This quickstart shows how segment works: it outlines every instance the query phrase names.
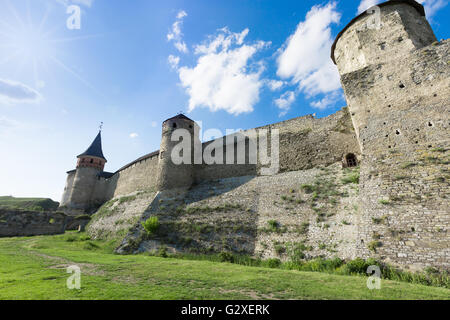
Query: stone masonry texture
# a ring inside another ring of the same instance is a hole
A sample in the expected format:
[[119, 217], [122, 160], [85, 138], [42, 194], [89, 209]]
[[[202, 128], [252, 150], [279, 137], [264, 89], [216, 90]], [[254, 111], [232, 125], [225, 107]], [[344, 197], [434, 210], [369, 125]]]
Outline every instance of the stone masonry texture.
[[[259, 130], [266, 130], [269, 142], [273, 134], [279, 133], [279, 173], [269, 176], [261, 175], [265, 165], [259, 161], [249, 163], [249, 148], [245, 149], [246, 164], [208, 164], [204, 162], [175, 168], [168, 155], [175, 146], [168, 136], [175, 127], [187, 129], [196, 142], [195, 123], [184, 117], [174, 117], [163, 123], [161, 149], [106, 178], [95, 178], [97, 186], [92, 186], [94, 172], [84, 175], [86, 188], [78, 197], [74, 196], [79, 188], [81, 173], [69, 173], [63, 200], [70, 207], [72, 199], [83, 199], [91, 204], [102, 205], [86, 230], [94, 237], [121, 237], [117, 253], [132, 253], [157, 250], [162, 247], [173, 252], [198, 252], [205, 253], [226, 251], [268, 258], [292, 259], [317, 257], [366, 258], [371, 257], [412, 270], [430, 267], [450, 269], [449, 159], [450, 48], [450, 40], [437, 40], [424, 14], [423, 7], [413, 1], [391, 1], [380, 5], [380, 25], [374, 26], [372, 17], [365, 12], [353, 20], [339, 35], [332, 48], [332, 57], [339, 71], [348, 106], [325, 118], [317, 119], [311, 115], [297, 118], [237, 133], [245, 137]], [[209, 151], [213, 145], [224, 146], [223, 160], [227, 159], [227, 152], [237, 152], [236, 142], [230, 136], [203, 143], [200, 150]], [[148, 235], [140, 224], [152, 216], [157, 216], [161, 226], [156, 234]], [[357, 167], [347, 169], [346, 156], [356, 159]]]

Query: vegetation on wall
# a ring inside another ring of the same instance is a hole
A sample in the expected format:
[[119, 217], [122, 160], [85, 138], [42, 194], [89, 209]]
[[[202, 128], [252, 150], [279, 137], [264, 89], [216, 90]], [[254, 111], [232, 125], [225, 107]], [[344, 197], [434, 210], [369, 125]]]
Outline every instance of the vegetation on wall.
[[147, 221], [142, 222], [142, 225], [146, 231], [149, 235], [153, 234], [157, 231], [160, 226], [159, 220], [158, 217], [154, 216], [151, 217], [146, 220]]

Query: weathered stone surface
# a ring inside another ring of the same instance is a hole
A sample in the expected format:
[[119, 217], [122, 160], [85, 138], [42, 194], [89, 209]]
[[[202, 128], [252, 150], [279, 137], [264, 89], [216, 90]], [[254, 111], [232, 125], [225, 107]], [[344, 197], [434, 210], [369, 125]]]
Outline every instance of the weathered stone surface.
[[[344, 258], [372, 257], [413, 269], [422, 269], [428, 266], [450, 269], [449, 203], [450, 141], [449, 129], [450, 73], [450, 40], [437, 41], [419, 5], [412, 1], [392, 1], [381, 5], [381, 27], [370, 27], [370, 16], [363, 14], [351, 23], [336, 42], [334, 54], [348, 106], [335, 114], [322, 119], [306, 116], [261, 127], [271, 135], [278, 129], [280, 136], [280, 172], [273, 176], [260, 176], [263, 164], [198, 164], [176, 168], [167, 163], [167, 154], [173, 146], [168, 140], [169, 127], [163, 127], [162, 152], [136, 162], [107, 179], [98, 178], [93, 192], [89, 183], [80, 196], [90, 202], [107, 200], [142, 190], [165, 190], [145, 200], [139, 199], [128, 212], [125, 207], [110, 217], [92, 224], [92, 230], [108, 230], [113, 233], [119, 231], [109, 225], [121, 220], [121, 212], [138, 220], [120, 231], [130, 230], [116, 251], [126, 253], [155, 250], [163, 246], [174, 252], [181, 251], [214, 252], [225, 250], [265, 257], [290, 258], [290, 248], [296, 246], [304, 257], [337, 256]], [[348, 172], [342, 170], [342, 159], [348, 154], [354, 154], [360, 165], [359, 186], [339, 182]], [[141, 225], [149, 216], [159, 216], [161, 230], [153, 236], [146, 235]], [[69, 174], [67, 185], [73, 194], [79, 172]], [[233, 146], [226, 139], [203, 143], [202, 151], [214, 143]], [[190, 129], [188, 122], [179, 124]], [[170, 190], [181, 185], [184, 189]]]
[[[405, 266], [416, 268], [435, 266], [450, 269], [450, 239], [448, 228], [450, 224], [449, 203], [449, 171], [450, 141], [449, 137], [450, 65], [450, 40], [437, 42], [426, 20], [410, 4], [384, 6], [381, 11], [381, 30], [371, 30], [367, 28], [367, 16], [361, 18], [346, 31], [336, 45], [336, 59], [347, 101], [362, 152], [360, 188], [361, 217], [358, 229], [357, 255], [364, 257], [374, 256]], [[375, 234], [379, 235], [377, 241], [383, 244], [374, 253], [368, 250]], [[366, 57], [363, 64], [355, 62], [351, 57], [360, 54]], [[376, 48], [378, 43], [384, 43], [382, 47]]]
[[90, 237], [94, 239], [106, 239], [124, 237], [128, 232], [131, 227], [135, 226], [137, 222], [141, 219], [143, 213], [149, 206], [152, 202], [156, 192], [152, 191], [142, 191], [138, 192], [134, 192], [124, 196], [115, 197], [104, 204], [96, 214], [92, 216], [91, 220], [87, 226], [86, 230]]
[[47, 235], [64, 233], [66, 225], [66, 216], [64, 213], [54, 212], [28, 211], [23, 211], [7, 209], [0, 209], [0, 237], [26, 236], [43, 235]]
[[[142, 217], [131, 230], [117, 250], [121, 254], [157, 250], [162, 246], [173, 252], [187, 252], [208, 253], [226, 251], [257, 256], [263, 258], [277, 257], [284, 260], [292, 258], [288, 248], [296, 245], [305, 248], [301, 250], [306, 257], [332, 257], [355, 258], [355, 248], [357, 236], [358, 206], [358, 184], [345, 183], [341, 180], [352, 172], [343, 168], [340, 162], [327, 167], [288, 172], [272, 176], [251, 176], [220, 179], [199, 184], [189, 189], [169, 192], [160, 192], [146, 210], [142, 212]], [[151, 216], [157, 216], [161, 224], [159, 232], [153, 236], [148, 236], [140, 224]], [[319, 183], [323, 184], [310, 193], [308, 186], [315, 187]], [[274, 229], [270, 229], [270, 220], [278, 226]]]

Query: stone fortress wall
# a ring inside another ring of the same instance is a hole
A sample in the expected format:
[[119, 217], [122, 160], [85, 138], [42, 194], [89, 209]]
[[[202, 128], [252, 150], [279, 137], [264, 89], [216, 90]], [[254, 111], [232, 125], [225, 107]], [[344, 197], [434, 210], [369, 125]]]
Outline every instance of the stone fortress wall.
[[[142, 219], [154, 214], [167, 224], [167, 235], [154, 240], [143, 240], [141, 223], [136, 224], [124, 240], [118, 251], [133, 252], [152, 249], [159, 244], [170, 244], [182, 229], [191, 234], [193, 225], [211, 226], [211, 217], [215, 222], [223, 220], [223, 228], [215, 227], [207, 238], [193, 239], [199, 247], [210, 247], [214, 251], [230, 248], [239, 252], [239, 244], [222, 246], [227, 241], [241, 242], [246, 253], [272, 256], [275, 246], [268, 242], [293, 241], [306, 224], [311, 227], [303, 235], [310, 245], [325, 241], [332, 247], [327, 254], [321, 249], [315, 255], [329, 255], [333, 252], [342, 257], [363, 257], [376, 256], [385, 261], [414, 268], [429, 266], [450, 268], [449, 204], [449, 149], [450, 41], [437, 41], [428, 23], [422, 6], [413, 0], [395, 0], [379, 4], [381, 24], [374, 29], [373, 16], [364, 13], [354, 19], [338, 36], [332, 48], [332, 58], [338, 68], [348, 107], [326, 118], [316, 119], [311, 115], [260, 127], [272, 134], [274, 129], [279, 129], [279, 150], [280, 174], [272, 177], [260, 177], [263, 163], [226, 165], [220, 164], [172, 165], [169, 156], [176, 144], [169, 137], [174, 128], [186, 128], [197, 142], [193, 121], [181, 115], [164, 121], [161, 150], [139, 159], [107, 178], [95, 177], [98, 187], [81, 197], [88, 203], [100, 203], [132, 193], [150, 192], [154, 198], [142, 212]], [[355, 155], [360, 165], [360, 178], [357, 192], [338, 181], [346, 174], [337, 169], [349, 154]], [[279, 220], [292, 235], [286, 237], [266, 232], [270, 218]], [[211, 146], [233, 144], [232, 149], [236, 155], [236, 144], [226, 138], [203, 143], [201, 149], [206, 152]], [[298, 192], [300, 180], [316, 189], [313, 194], [290, 195], [291, 191]], [[195, 216], [181, 217], [177, 206], [194, 205], [192, 209], [184, 208]], [[183, 186], [186, 190], [174, 196], [166, 192]], [[77, 181], [78, 173], [69, 173], [68, 182]], [[170, 212], [161, 202], [175, 203]], [[195, 203], [207, 206], [195, 210]], [[179, 225], [179, 219], [186, 219], [185, 225]], [[226, 148], [222, 158], [227, 159]], [[251, 129], [241, 133], [250, 134]]]
[[28, 210], [0, 209], [0, 237], [27, 236], [60, 234], [65, 232], [68, 220], [66, 215], [64, 213], [56, 212], [26, 211]]
[[[267, 139], [269, 146], [267, 153], [270, 157], [271, 152], [270, 143], [273, 129], [279, 130], [279, 172], [303, 170], [323, 165], [329, 165], [342, 160], [349, 152], [359, 156], [359, 148], [348, 111], [344, 109], [324, 118], [317, 119], [310, 115], [256, 128], [256, 132], [267, 130]], [[238, 165], [236, 155], [238, 150], [235, 142], [231, 147], [235, 156], [235, 165], [217, 164], [210, 165], [204, 164], [197, 166], [195, 171], [196, 183], [205, 181], [232, 177], [260, 175], [262, 167], [269, 167], [269, 165], [263, 165], [258, 161], [256, 165], [249, 164], [249, 143], [246, 139], [245, 157], [247, 165]], [[224, 148], [223, 163], [226, 161], [227, 137], [223, 137], [223, 144]], [[218, 140], [203, 143], [203, 150], [210, 144]], [[241, 133], [244, 135], [248, 134], [250, 129]]]
[[[326, 118], [316, 119], [311, 115], [297, 118], [257, 128], [257, 130], [264, 129], [268, 130], [267, 141], [271, 141], [270, 129], [279, 129], [279, 150], [280, 172], [309, 169], [321, 165], [328, 165], [342, 160], [346, 154], [352, 153], [359, 156], [359, 148], [348, 111], [344, 109]], [[248, 164], [249, 154], [249, 143], [247, 139], [245, 153], [246, 164], [237, 164], [236, 156], [239, 151], [236, 141], [231, 147], [235, 156], [235, 165], [225, 164], [226, 159], [227, 137], [219, 139], [202, 143], [203, 152], [210, 144], [223, 141], [224, 150], [223, 157], [223, 164], [203, 164], [194, 165], [189, 169], [174, 165], [163, 170], [168, 172], [162, 178], [160, 173], [161, 167], [160, 151], [156, 151], [125, 166], [108, 179], [99, 177], [91, 181], [95, 186], [84, 184], [78, 188], [82, 189], [83, 193], [78, 193], [78, 197], [85, 199], [90, 195], [90, 201], [98, 206], [112, 198], [138, 191], [159, 190], [158, 183], [158, 176], [165, 181], [180, 181], [180, 177], [184, 176], [187, 170], [192, 170], [192, 175], [189, 179], [189, 184], [231, 177], [248, 176], [258, 175], [262, 166], [260, 163], [255, 164]], [[74, 173], [70, 172], [68, 178], [67, 184], [71, 185], [74, 178]], [[176, 173], [174, 168], [182, 170]], [[65, 193], [63, 197], [67, 197]]]

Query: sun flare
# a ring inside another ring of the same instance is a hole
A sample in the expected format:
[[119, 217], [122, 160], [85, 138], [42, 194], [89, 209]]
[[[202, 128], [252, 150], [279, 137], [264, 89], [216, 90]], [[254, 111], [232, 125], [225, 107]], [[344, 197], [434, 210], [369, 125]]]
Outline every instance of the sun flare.
[[60, 37], [61, 34], [65, 34], [66, 23], [50, 26], [47, 22], [49, 15], [52, 10], [52, 6], [47, 6], [45, 12], [39, 16], [32, 16], [30, 8], [30, 2], [26, 1], [26, 9], [21, 16], [9, 0], [3, 0], [2, 5], [8, 13], [5, 17], [0, 17], [0, 67], [5, 66], [11, 67], [16, 75], [20, 73], [27, 73], [32, 76], [32, 80], [36, 88], [42, 88], [47, 81], [45, 77], [52, 67], [60, 68], [92, 89], [94, 88], [90, 83], [78, 74], [70, 64], [64, 62], [61, 56], [66, 56], [70, 51], [64, 45], [64, 43], [86, 39], [94, 37], [98, 37], [98, 35], [91, 35], [68, 37]]

